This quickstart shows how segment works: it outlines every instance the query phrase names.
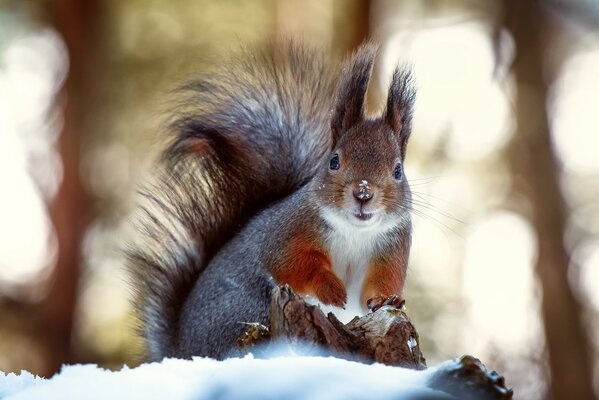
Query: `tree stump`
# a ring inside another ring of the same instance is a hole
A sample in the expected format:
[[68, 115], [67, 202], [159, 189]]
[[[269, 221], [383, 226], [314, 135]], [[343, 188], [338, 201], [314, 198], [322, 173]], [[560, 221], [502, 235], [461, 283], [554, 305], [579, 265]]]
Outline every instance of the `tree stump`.
[[311, 346], [340, 358], [367, 363], [379, 363], [422, 371], [425, 376], [425, 388], [432, 390], [432, 395], [427, 394], [425, 398], [430, 400], [441, 399], [473, 399], [503, 400], [512, 399], [513, 392], [505, 386], [505, 379], [493, 371], [488, 371], [480, 360], [470, 356], [448, 361], [434, 368], [427, 370], [426, 361], [420, 350], [418, 333], [403, 310], [390, 306], [384, 306], [374, 312], [355, 318], [347, 324], [343, 324], [331, 313], [325, 316], [318, 306], [308, 304], [286, 284], [273, 290], [271, 302], [270, 327], [250, 323], [246, 332], [239, 340], [240, 347], [248, 348], [272, 342], [284, 342], [292, 345]]
[[382, 307], [374, 313], [370, 313], [360, 318], [356, 317], [345, 326], [331, 313], [325, 316], [318, 306], [308, 304], [299, 296], [294, 293], [289, 286], [283, 286], [273, 291], [271, 306], [270, 333], [272, 339], [281, 340], [292, 343], [311, 344], [321, 347], [342, 358], [366, 362], [377, 362], [389, 365], [421, 370], [426, 368], [426, 362], [420, 351], [417, 331], [402, 310], [389, 306]]

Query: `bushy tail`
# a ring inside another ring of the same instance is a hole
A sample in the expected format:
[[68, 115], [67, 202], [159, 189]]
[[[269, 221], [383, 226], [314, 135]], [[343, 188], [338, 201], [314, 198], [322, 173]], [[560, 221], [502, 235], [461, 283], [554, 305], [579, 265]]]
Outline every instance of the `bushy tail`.
[[153, 180], [142, 192], [143, 199], [135, 218], [140, 237], [127, 251], [137, 296], [137, 304], [150, 356], [159, 359], [172, 353], [172, 343], [177, 334], [178, 318], [181, 307], [198, 275], [215, 252], [256, 212], [270, 203], [293, 192], [310, 180], [322, 159], [331, 149], [330, 115], [335, 99], [335, 68], [322, 56], [299, 45], [289, 44], [282, 46], [272, 46], [260, 52], [245, 51], [240, 56], [225, 62], [217, 72], [205, 75], [183, 87], [178, 94], [182, 97], [170, 126], [174, 135], [163, 156], [160, 168]]

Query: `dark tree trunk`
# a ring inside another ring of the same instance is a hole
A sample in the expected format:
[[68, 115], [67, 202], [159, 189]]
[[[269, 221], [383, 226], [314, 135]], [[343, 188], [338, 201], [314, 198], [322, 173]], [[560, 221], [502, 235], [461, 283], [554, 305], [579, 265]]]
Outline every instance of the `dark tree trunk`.
[[94, 61], [95, 39], [95, 28], [99, 19], [99, 0], [54, 0], [49, 3], [49, 12], [54, 26], [62, 36], [68, 49], [69, 63], [68, 76], [61, 95], [64, 105], [64, 125], [58, 144], [58, 149], [63, 165], [63, 181], [50, 209], [58, 244], [58, 260], [52, 278], [53, 282], [47, 297], [41, 305], [37, 320], [40, 338], [50, 357], [45, 375], [49, 375], [59, 370], [62, 363], [71, 363], [76, 361], [71, 346], [75, 312], [78, 293], [78, 284], [81, 260], [81, 245], [86, 228], [90, 220], [90, 211], [89, 200], [80, 180], [81, 144], [84, 129], [84, 116], [89, 99], [93, 80], [92, 66]]
[[543, 66], [548, 38], [544, 33], [548, 23], [546, 13], [538, 0], [506, 0], [505, 4], [506, 10], [506, 25], [513, 35], [517, 52], [513, 66], [517, 86], [516, 109], [517, 130], [511, 149], [514, 168], [521, 176], [525, 192], [533, 208], [532, 221], [538, 240], [538, 256], [536, 271], [542, 291], [542, 310], [551, 377], [550, 396], [553, 400], [570, 399], [594, 399], [588, 340], [581, 322], [581, 308], [569, 285], [568, 276], [569, 256], [563, 241], [566, 217], [566, 209], [559, 184], [559, 168], [551, 143], [546, 105], [548, 83], [544, 75], [547, 71]]

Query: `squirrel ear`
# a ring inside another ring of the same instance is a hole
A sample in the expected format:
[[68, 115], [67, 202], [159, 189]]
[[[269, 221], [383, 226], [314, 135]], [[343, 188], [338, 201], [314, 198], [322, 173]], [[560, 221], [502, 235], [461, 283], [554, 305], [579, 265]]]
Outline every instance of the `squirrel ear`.
[[412, 83], [412, 76], [409, 69], [397, 67], [394, 72], [391, 85], [389, 91], [386, 108], [383, 119], [392, 129], [395, 134], [400, 145], [402, 161], [405, 157], [407, 144], [411, 131], [411, 125], [415, 95], [415, 90]]
[[331, 123], [334, 143], [336, 142], [344, 131], [350, 128], [363, 119], [365, 96], [370, 78], [375, 56], [378, 48], [372, 44], [369, 43], [361, 45], [344, 69], [341, 76], [339, 90], [333, 117]]

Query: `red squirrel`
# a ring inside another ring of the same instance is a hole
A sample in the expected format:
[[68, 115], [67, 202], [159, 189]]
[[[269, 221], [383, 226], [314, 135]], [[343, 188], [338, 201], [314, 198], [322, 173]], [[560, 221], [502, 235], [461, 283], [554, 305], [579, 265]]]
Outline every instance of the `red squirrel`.
[[317, 52], [289, 42], [260, 51], [248, 51], [224, 64], [222, 68], [184, 86], [170, 128], [173, 134], [152, 184], [142, 191], [143, 201], [138, 208], [136, 220], [141, 240], [128, 248], [142, 329], [151, 358], [205, 356], [220, 358], [240, 353], [235, 344], [244, 329], [242, 322], [268, 323], [271, 290], [275, 285], [288, 284], [299, 294], [310, 296], [340, 315], [344, 311], [353, 315], [387, 304], [401, 304], [411, 241], [411, 194], [403, 168], [410, 131], [415, 92], [407, 68], [395, 69], [382, 116], [367, 118], [364, 112], [365, 97], [376, 53], [376, 45], [364, 44], [339, 67]]

